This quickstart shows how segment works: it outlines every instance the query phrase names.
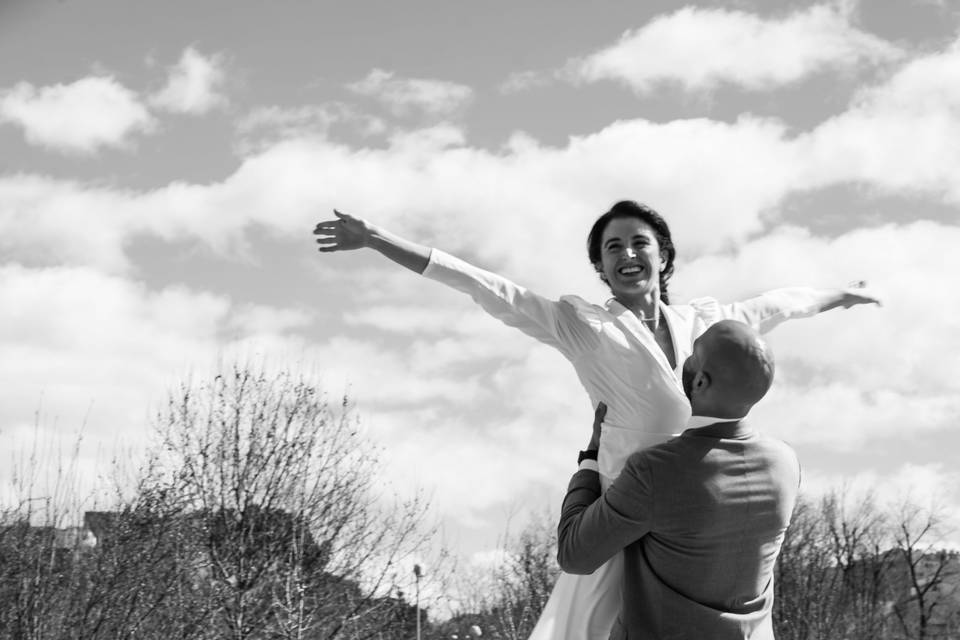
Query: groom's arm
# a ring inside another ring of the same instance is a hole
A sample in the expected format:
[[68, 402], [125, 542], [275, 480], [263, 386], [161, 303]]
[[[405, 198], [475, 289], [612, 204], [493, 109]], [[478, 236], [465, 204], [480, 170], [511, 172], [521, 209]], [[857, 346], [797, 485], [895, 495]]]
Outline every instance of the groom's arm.
[[562, 508], [558, 532], [558, 561], [564, 572], [578, 574], [591, 573], [616, 554], [649, 531], [650, 509], [647, 504], [650, 483], [645, 459], [640, 453], [632, 456], [621, 474], [606, 493], [602, 493], [600, 479], [595, 460], [589, 460], [590, 451], [595, 453], [599, 443], [600, 427], [607, 408], [601, 403], [596, 410], [593, 434], [587, 450], [580, 455], [589, 458], [580, 462], [580, 468], [571, 479]]
[[582, 468], [572, 478], [563, 504], [558, 530], [558, 563], [566, 573], [590, 574], [630, 544], [638, 540], [650, 531], [652, 523], [652, 495], [649, 469], [646, 457], [642, 451], [632, 455], [620, 475], [606, 492], [602, 492], [598, 472]]

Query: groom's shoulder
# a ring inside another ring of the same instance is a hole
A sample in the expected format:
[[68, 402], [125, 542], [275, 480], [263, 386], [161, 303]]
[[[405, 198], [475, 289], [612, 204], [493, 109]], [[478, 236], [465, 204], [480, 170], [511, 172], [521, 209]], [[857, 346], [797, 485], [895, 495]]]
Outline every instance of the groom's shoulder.
[[761, 432], [757, 432], [754, 440], [755, 445], [771, 452], [771, 453], [796, 458], [796, 452], [792, 445], [780, 438]]
[[680, 459], [690, 455], [689, 448], [682, 438], [677, 435], [664, 442], [638, 450], [629, 456], [626, 464], [635, 469], [654, 470], [661, 467], [670, 468]]
[[776, 474], [791, 478], [795, 476], [799, 482], [800, 464], [799, 457], [792, 445], [779, 438], [764, 434], [758, 434], [752, 446], [754, 455], [763, 459], [766, 467]]

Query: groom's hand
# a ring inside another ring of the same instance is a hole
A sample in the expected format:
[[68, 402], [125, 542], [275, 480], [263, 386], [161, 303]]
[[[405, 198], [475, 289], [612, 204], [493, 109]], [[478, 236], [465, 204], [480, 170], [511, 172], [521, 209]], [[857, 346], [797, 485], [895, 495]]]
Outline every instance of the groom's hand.
[[601, 401], [596, 407], [591, 438], [587, 447], [588, 450], [598, 450], [602, 426], [607, 410], [607, 406]]

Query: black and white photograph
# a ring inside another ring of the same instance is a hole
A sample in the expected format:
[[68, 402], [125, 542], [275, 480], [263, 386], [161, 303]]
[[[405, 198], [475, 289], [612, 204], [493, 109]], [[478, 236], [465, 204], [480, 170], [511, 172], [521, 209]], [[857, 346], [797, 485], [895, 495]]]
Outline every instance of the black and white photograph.
[[0, 639], [290, 640], [959, 640], [960, 623], [960, 3], [950, 0], [457, 1], [453, 0], [0, 0]]

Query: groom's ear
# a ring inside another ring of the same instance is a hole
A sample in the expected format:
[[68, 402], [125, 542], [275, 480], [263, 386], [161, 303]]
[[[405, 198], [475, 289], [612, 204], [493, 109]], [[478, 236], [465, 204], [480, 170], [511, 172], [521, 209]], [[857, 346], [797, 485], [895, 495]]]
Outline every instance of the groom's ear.
[[713, 381], [708, 373], [702, 370], [695, 374], [691, 387], [693, 392], [698, 393], [703, 393], [709, 389]]

